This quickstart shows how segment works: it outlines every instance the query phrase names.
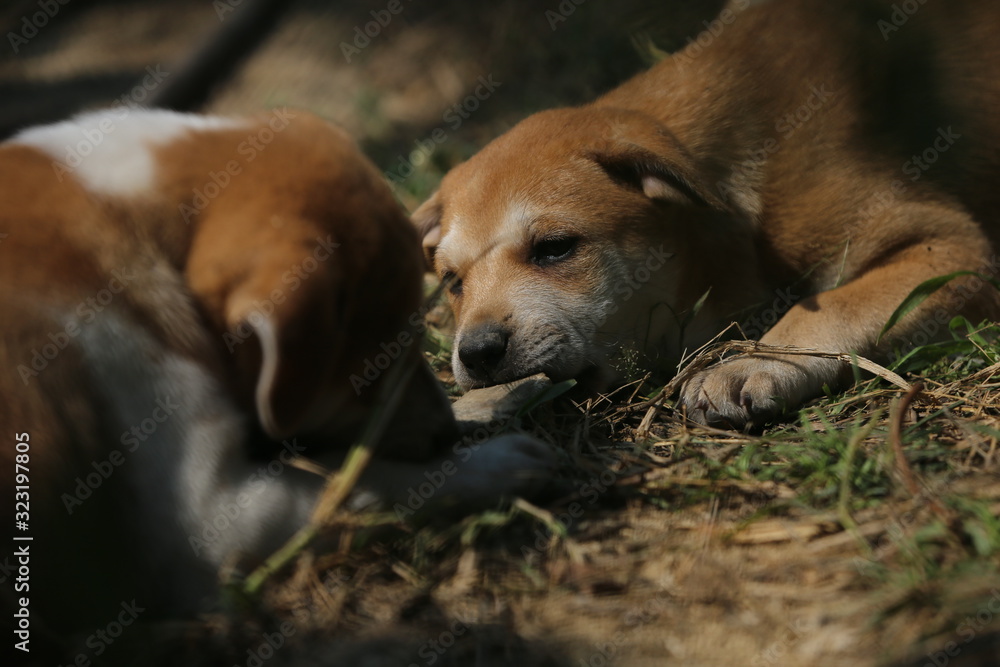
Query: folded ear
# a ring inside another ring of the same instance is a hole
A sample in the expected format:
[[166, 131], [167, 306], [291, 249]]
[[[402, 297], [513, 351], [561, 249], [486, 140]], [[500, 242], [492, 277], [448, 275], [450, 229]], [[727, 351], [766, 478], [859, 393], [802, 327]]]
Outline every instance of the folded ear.
[[437, 246], [441, 239], [442, 205], [440, 191], [436, 191], [430, 198], [415, 210], [411, 217], [412, 222], [416, 228], [422, 241], [427, 270], [433, 271], [434, 257]]
[[638, 189], [651, 199], [680, 204], [706, 207], [729, 212], [729, 207], [690, 167], [676, 161], [666, 159], [653, 150], [635, 144], [622, 142], [590, 153], [589, 157], [606, 171], [610, 177], [624, 185]]
[[309, 387], [304, 378], [299, 378], [299, 383], [292, 380], [297, 373], [291, 367], [293, 358], [283, 352], [279, 337], [283, 335], [281, 323], [271, 316], [249, 317], [245, 325], [253, 331], [259, 345], [260, 357], [259, 371], [254, 396], [259, 421], [266, 432], [275, 439], [288, 437], [298, 432], [309, 396], [296, 396], [296, 401], [288, 402], [289, 394], [283, 387], [291, 389]]
[[227, 315], [229, 331], [238, 333], [239, 345], [233, 349], [239, 376], [243, 382], [253, 383], [253, 402], [261, 425], [272, 438], [281, 439], [308, 432], [318, 427], [335, 407], [333, 397], [324, 395], [325, 380], [333, 357], [340, 342], [332, 316], [336, 308], [334, 292], [327, 294], [329, 302], [310, 298], [322, 277], [317, 275], [309, 278], [317, 284], [302, 283], [298, 290], [287, 293], [279, 304], [265, 294], [260, 299], [251, 296], [245, 290], [231, 298]]

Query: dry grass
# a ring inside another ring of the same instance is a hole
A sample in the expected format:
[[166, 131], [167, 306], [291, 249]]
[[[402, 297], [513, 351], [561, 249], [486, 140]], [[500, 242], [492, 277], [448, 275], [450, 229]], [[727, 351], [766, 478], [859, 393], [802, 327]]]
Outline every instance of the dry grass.
[[[970, 346], [962, 357], [925, 354], [926, 375], [906, 391], [876, 376], [807, 406], [791, 423], [751, 436], [687, 424], [661, 390], [638, 379], [609, 395], [576, 400], [566, 397], [537, 407], [520, 425], [557, 449], [563, 461], [552, 499], [538, 506], [523, 502], [439, 525], [405, 526], [391, 517], [342, 516], [334, 542], [304, 554], [253, 618], [294, 619], [307, 645], [327, 657], [364, 655], [378, 665], [624, 664], [878, 665], [941, 651], [956, 642], [949, 664], [992, 664], [991, 645], [1000, 617], [988, 606], [1000, 583], [1000, 365], [986, 363], [997, 351]], [[691, 369], [745, 344], [719, 343], [688, 361]], [[432, 362], [443, 367], [448, 352], [437, 348]]]
[[[536, 506], [522, 503], [436, 525], [402, 525], [391, 516], [338, 515], [337, 526], [266, 586], [263, 599], [249, 606], [227, 599], [223, 612], [194, 623], [152, 626], [153, 639], [138, 647], [145, 664], [248, 664], [283, 621], [296, 630], [266, 664], [421, 665], [882, 665], [914, 657], [922, 665], [956, 642], [947, 664], [996, 664], [997, 649], [974, 662], [991, 633], [1000, 631], [999, 603], [988, 603], [1000, 586], [1000, 347], [975, 334], [948, 347], [918, 351], [890, 372], [870, 366], [876, 377], [812, 403], [788, 423], [751, 436], [689, 425], [671, 407], [676, 380], [666, 390], [642, 377], [606, 396], [556, 400], [533, 409], [520, 426], [551, 445], [562, 461], [550, 497]], [[505, 84], [396, 189], [408, 208], [427, 195], [445, 170], [523, 116], [538, 108], [589, 99], [643, 65], [632, 44], [650, 29], [668, 49], [695, 35], [714, 2], [584, 4], [554, 33], [541, 16], [545, 8], [525, 1], [482, 6], [454, 2], [412, 6], [349, 67], [337, 46], [384, 1], [342, 6], [297, 2], [285, 23], [212, 102], [210, 111], [244, 112], [278, 104], [308, 108], [345, 124], [387, 173], [442, 121], [445, 110], [469, 93], [479, 75], [493, 73]], [[0, 61], [0, 83], [90, 75], [175, 61], [180, 46], [206, 35], [213, 19], [203, 3], [126, 3], [82, 9], [68, 25], [42, 35], [23, 59]], [[428, 349], [440, 377], [455, 390], [447, 359], [449, 325], [446, 309], [432, 311]], [[681, 370], [683, 375], [749, 344], [729, 343], [703, 350]], [[906, 396], [917, 379], [924, 389]]]

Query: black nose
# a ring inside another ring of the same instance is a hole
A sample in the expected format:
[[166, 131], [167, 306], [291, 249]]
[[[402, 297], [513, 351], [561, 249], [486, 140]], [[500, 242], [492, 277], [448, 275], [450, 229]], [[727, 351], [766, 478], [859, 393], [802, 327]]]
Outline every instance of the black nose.
[[471, 376], [480, 381], [492, 381], [505, 356], [509, 337], [507, 333], [497, 325], [489, 324], [474, 329], [463, 335], [458, 352], [459, 358]]

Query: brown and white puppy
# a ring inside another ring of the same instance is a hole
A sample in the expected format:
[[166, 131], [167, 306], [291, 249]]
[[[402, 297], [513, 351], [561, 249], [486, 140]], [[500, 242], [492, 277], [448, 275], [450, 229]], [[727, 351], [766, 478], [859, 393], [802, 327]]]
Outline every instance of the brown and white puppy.
[[[670, 369], [683, 349], [693, 350], [734, 320], [763, 334], [762, 342], [887, 358], [894, 347], [923, 343], [944, 331], [953, 315], [997, 316], [996, 291], [974, 278], [959, 279], [938, 292], [879, 340], [880, 329], [913, 288], [929, 278], [958, 271], [996, 272], [1000, 163], [1000, 4], [986, 0], [898, 3], [887, 0], [770, 0], [734, 0], [695, 42], [589, 105], [534, 114], [445, 176], [440, 189], [413, 216], [438, 275], [451, 280], [451, 301], [458, 319], [453, 368], [465, 387], [487, 385], [542, 371], [555, 378], [608, 374], [609, 361], [630, 348], [640, 352], [648, 365]], [[737, 428], [764, 421], [833, 385], [850, 369], [827, 358], [757, 354], [718, 365], [691, 379], [681, 393], [689, 415], [702, 422]]]
[[375, 407], [386, 375], [373, 378], [372, 367], [385, 368], [393, 357], [419, 364], [362, 487], [391, 505], [442, 465], [457, 472], [435, 490], [439, 497], [458, 495], [465, 501], [490, 500], [525, 487], [519, 471], [537, 472], [545, 463], [531, 440], [509, 436], [472, 451], [456, 443], [457, 432], [449, 403], [419, 355], [422, 260], [417, 237], [381, 177], [342, 131], [305, 112], [278, 111], [251, 118], [211, 118], [160, 111], [114, 110], [86, 114], [64, 123], [26, 130], [0, 146], [0, 401], [3, 525], [33, 539], [4, 546], [4, 571], [30, 561], [30, 584], [7, 575], [4, 595], [56, 629], [113, 621], [123, 601], [158, 614], [195, 610], [223, 564], [262, 558], [307, 520], [323, 479], [290, 466], [291, 453], [336, 462], [336, 452], [355, 438]]

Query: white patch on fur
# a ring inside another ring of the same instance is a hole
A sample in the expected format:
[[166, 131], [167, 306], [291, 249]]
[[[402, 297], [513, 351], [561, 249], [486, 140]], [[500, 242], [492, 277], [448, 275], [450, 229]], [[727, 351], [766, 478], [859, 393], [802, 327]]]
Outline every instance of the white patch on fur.
[[247, 120], [186, 114], [163, 110], [130, 109], [122, 107], [81, 114], [63, 122], [26, 129], [13, 137], [11, 143], [35, 147], [54, 159], [53, 169], [60, 179], [72, 174], [88, 189], [96, 193], [122, 197], [134, 196], [149, 190], [155, 182], [156, 167], [152, 147], [166, 144], [190, 132], [236, 129], [249, 126]]
[[479, 247], [474, 234], [464, 232], [479, 227], [457, 220], [452, 222], [449, 232], [442, 238], [437, 249], [438, 256], [447, 257], [449, 265], [463, 269], [487, 260], [491, 255], [504, 248], [519, 245], [525, 242], [530, 223], [536, 214], [528, 202], [512, 201], [508, 206], [489, 237], [491, 241], [488, 246]]
[[245, 449], [246, 428], [242, 417], [216, 378], [198, 362], [167, 350], [142, 328], [107, 309], [96, 321], [78, 322], [84, 358], [112, 413], [108, 416], [109, 430], [122, 441], [108, 444], [121, 451], [126, 462], [118, 474], [126, 475], [136, 503], [136, 512], [153, 572], [164, 579], [177, 605], [193, 609], [212, 588], [212, 573], [229, 558], [240, 554], [263, 558], [308, 519], [320, 482], [311, 483], [286, 465], [269, 479], [258, 472], [269, 463], [251, 461]]

